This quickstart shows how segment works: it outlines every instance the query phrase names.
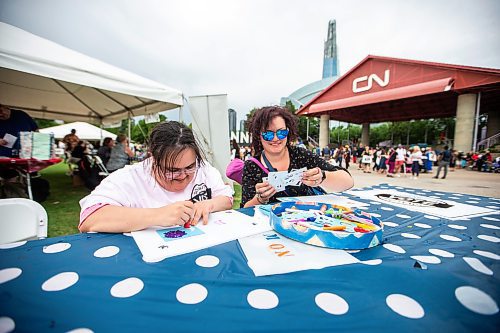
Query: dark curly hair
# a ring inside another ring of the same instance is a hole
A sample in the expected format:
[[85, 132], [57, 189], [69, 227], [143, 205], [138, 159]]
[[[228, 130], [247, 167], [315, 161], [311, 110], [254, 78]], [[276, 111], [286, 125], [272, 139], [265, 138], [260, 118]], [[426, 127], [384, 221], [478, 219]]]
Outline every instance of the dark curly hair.
[[181, 153], [186, 149], [190, 148], [194, 150], [198, 164], [203, 165], [206, 158], [203, 151], [199, 147], [192, 130], [182, 123], [175, 121], [166, 121], [155, 126], [151, 133], [147, 143], [151, 156], [153, 173], [162, 179], [167, 180], [166, 175], [172, 170], [176, 160]]
[[255, 112], [249, 122], [248, 128], [252, 138], [252, 147], [256, 155], [260, 154], [263, 149], [260, 138], [261, 136], [261, 132], [265, 131], [270, 122], [276, 117], [282, 117], [284, 120], [289, 133], [287, 140], [287, 146], [290, 146], [292, 142], [298, 138], [298, 120], [296, 116], [290, 112], [287, 108], [279, 106], [267, 106], [259, 109]]

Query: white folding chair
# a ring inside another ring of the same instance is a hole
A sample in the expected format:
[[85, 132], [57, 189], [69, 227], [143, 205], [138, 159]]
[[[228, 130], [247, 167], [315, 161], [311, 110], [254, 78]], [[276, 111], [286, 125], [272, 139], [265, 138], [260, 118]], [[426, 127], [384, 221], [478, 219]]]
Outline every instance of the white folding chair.
[[99, 175], [103, 177], [105, 177], [109, 176], [109, 173], [102, 160], [99, 155], [95, 155], [94, 158], [96, 164], [99, 168], [100, 170]]
[[48, 217], [44, 208], [38, 203], [34, 201], [22, 198], [13, 198], [9, 199], [0, 199], [0, 244], [10, 243], [20, 241], [44, 238], [48, 237], [47, 236]]

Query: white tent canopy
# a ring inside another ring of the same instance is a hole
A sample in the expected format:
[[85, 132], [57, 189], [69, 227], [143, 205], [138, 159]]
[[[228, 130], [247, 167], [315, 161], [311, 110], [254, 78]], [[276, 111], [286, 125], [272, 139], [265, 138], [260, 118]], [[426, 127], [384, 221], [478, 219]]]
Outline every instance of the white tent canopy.
[[70, 134], [71, 130], [74, 129], [76, 130], [76, 135], [82, 140], [100, 140], [106, 137], [111, 137], [112, 139], [116, 139], [116, 135], [110, 132], [85, 122], [74, 122], [56, 126], [50, 127], [38, 130], [42, 133], [53, 133], [55, 139], [62, 139], [65, 135]]
[[128, 117], [155, 113], [183, 106], [182, 92], [110, 65], [62, 46], [13, 26], [0, 22], [0, 103], [10, 107], [24, 110], [36, 118], [72, 121], [79, 120], [94, 123], [114, 123]]

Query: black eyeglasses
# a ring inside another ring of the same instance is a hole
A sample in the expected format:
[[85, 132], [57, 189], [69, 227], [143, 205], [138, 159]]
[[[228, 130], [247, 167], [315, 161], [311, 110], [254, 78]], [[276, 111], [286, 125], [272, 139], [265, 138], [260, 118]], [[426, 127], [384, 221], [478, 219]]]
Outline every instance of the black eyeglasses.
[[280, 129], [276, 131], [271, 131], [269, 130], [261, 133], [262, 138], [266, 141], [271, 141], [274, 139], [275, 133], [279, 140], [283, 140], [284, 139], [288, 136], [289, 132], [289, 130], [287, 129]]

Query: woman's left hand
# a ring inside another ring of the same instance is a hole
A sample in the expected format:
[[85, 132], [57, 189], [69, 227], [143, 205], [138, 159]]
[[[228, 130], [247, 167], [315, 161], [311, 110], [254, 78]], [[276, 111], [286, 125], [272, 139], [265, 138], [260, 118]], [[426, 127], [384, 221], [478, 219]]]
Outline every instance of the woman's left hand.
[[194, 203], [194, 214], [192, 219], [190, 222], [191, 225], [196, 225], [199, 221], [201, 217], [205, 226], [208, 222], [209, 214], [213, 211], [214, 207], [214, 205], [213, 200], [209, 199], [207, 200], [200, 201]]
[[307, 170], [303, 173], [302, 182], [306, 185], [313, 187], [316, 187], [320, 185], [322, 181], [323, 176], [322, 175], [321, 169], [318, 167], [315, 168]]

